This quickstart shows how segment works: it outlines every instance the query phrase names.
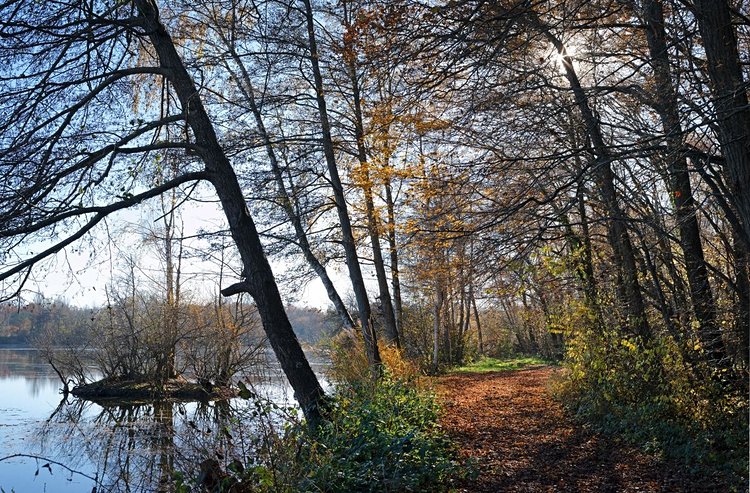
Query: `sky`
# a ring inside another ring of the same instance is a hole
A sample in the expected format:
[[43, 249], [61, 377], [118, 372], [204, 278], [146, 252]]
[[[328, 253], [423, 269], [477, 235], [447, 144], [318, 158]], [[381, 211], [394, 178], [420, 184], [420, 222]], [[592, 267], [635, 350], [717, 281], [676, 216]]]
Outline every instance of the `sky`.
[[[126, 254], [137, 255], [139, 266], [145, 276], [159, 277], [160, 270], [155, 250], [143, 242], [141, 232], [150, 224], [154, 224], [154, 206], [142, 207], [122, 212], [108, 219], [106, 225], [97, 227], [90, 237], [75, 244], [35, 267], [24, 291], [24, 298], [30, 302], [40, 295], [49, 300], [61, 299], [70, 304], [85, 307], [94, 307], [106, 304], [106, 288], [122, 271], [122, 261], [117, 259]], [[297, 291], [283, 283], [284, 273], [301, 267], [298, 262], [271, 258], [270, 262], [285, 302], [327, 310], [330, 305], [325, 289], [317, 277]], [[186, 237], [197, 233], [201, 228], [215, 230], [223, 227], [223, 214], [213, 202], [187, 202], [181, 208]], [[218, 290], [215, 265], [195, 259], [184, 260], [183, 274], [187, 289], [202, 298], [211, 298]], [[351, 291], [344, 265], [334, 264], [328, 267], [330, 275], [345, 300]], [[365, 270], [369, 291], [376, 288], [374, 274]], [[227, 273], [224, 284], [236, 281], [237, 277]], [[105, 241], [108, 233], [116, 239], [111, 242]]]

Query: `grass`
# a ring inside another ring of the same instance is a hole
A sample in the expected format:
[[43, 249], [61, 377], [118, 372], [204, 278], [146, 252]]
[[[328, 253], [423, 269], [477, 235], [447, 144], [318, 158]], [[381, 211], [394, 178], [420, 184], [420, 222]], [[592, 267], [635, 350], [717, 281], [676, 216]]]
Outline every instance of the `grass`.
[[537, 356], [520, 356], [510, 358], [502, 359], [486, 357], [474, 362], [454, 369], [452, 372], [457, 373], [476, 373], [517, 370], [532, 366], [545, 365], [553, 364]]

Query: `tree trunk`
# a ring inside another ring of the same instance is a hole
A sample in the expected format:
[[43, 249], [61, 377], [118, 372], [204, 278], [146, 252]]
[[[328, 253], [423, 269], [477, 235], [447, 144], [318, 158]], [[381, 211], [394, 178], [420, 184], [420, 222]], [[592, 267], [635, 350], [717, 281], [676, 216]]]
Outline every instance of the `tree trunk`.
[[750, 110], [748, 103], [747, 88], [743, 79], [735, 33], [727, 0], [694, 0], [695, 13], [705, 50], [715, 110], [717, 118], [718, 136], [726, 163], [726, 173], [733, 195], [733, 202], [741, 222], [742, 230], [738, 232], [744, 240], [745, 251], [750, 250]]
[[390, 181], [386, 180], [384, 185], [386, 198], [386, 205], [388, 221], [387, 230], [387, 235], [389, 247], [391, 277], [394, 314], [395, 318], [397, 334], [402, 334], [403, 312], [403, 306], [401, 294], [399, 263], [396, 236], [395, 209]]
[[459, 340], [459, 363], [464, 363], [466, 354], [465, 342], [471, 327], [471, 305], [469, 293], [471, 289], [470, 285], [467, 291], [465, 288], [463, 291], [463, 307], [462, 311], [465, 315], [465, 317]]
[[675, 315], [675, 311], [672, 304], [668, 301], [663, 289], [660, 275], [657, 266], [652, 257], [649, 246], [642, 234], [637, 233], [641, 242], [644, 259], [645, 267], [651, 277], [653, 285], [653, 296], [655, 296], [656, 306], [661, 314], [668, 332], [678, 342], [683, 340], [684, 338], [677, 328], [674, 322]]
[[452, 335], [455, 324], [455, 317], [454, 304], [455, 300], [454, 291], [454, 284], [449, 276], [444, 288], [446, 298], [444, 305], [443, 321], [444, 331], [443, 335], [444, 339], [444, 348], [445, 362], [450, 366], [454, 360], [454, 351]]
[[735, 314], [735, 330], [741, 342], [740, 356], [747, 365], [749, 357], [748, 352], [750, 348], [750, 258], [742, 247], [739, 240], [735, 238], [735, 270], [736, 300], [734, 308]]
[[701, 241], [696, 208], [691, 186], [686, 157], [681, 152], [683, 141], [683, 133], [679, 118], [677, 96], [673, 85], [668, 56], [662, 4], [660, 0], [646, 0], [643, 5], [646, 27], [646, 31], [655, 82], [655, 108], [661, 120], [667, 144], [666, 170], [668, 178], [667, 185], [673, 200], [676, 221], [680, 234], [680, 245], [685, 258], [685, 266], [693, 309], [699, 325], [698, 333], [710, 361], [717, 362], [725, 360], [726, 352], [716, 320], [716, 310]]
[[381, 372], [380, 368], [381, 362], [377, 344], [377, 340], [372, 321], [371, 309], [356, 250], [351, 223], [341, 181], [338, 172], [327, 109], [319, 60], [311, 0], [303, 0], [305, 12], [311, 63], [322, 134], [322, 144], [341, 228], [342, 238], [342, 243], [345, 253], [347, 266], [358, 308], [366, 353], [373, 377], [378, 378]]
[[400, 347], [400, 341], [383, 258], [380, 242], [379, 224], [374, 205], [372, 186], [366, 149], [361, 103], [361, 98], [356, 63], [353, 56], [346, 51], [350, 48], [344, 44], [344, 58], [348, 58], [347, 65], [352, 86], [352, 95], [354, 106], [354, 125], [357, 150], [357, 157], [362, 171], [362, 187], [364, 195], [368, 230], [373, 252], [373, 258], [383, 315], [384, 331], [387, 344]]
[[574, 230], [567, 212], [551, 203], [563, 226], [565, 233], [565, 238], [570, 250], [570, 256], [573, 260], [575, 274], [580, 283], [580, 288], [583, 292], [585, 305], [594, 318], [594, 329], [600, 330], [601, 319], [596, 289], [596, 281], [594, 277], [594, 273], [586, 210], [582, 188], [580, 182], [576, 194], [576, 202], [583, 236]]
[[[593, 257], [587, 210], [585, 178], [581, 172], [586, 168], [580, 155], [575, 155], [574, 160], [576, 167], [576, 173], [581, 174], [576, 185], [576, 208], [578, 212], [578, 220], [581, 230], [580, 234], [573, 229], [567, 214], [561, 211], [567, 238], [573, 251], [576, 275], [581, 283], [586, 307], [592, 316], [594, 330], [602, 330], [602, 318], [593, 261]], [[567, 125], [566, 130], [571, 143], [576, 148], [582, 147], [586, 135], [579, 135], [583, 132], [574, 125]], [[574, 119], [572, 108], [566, 108], [566, 113], [572, 122]]]
[[460, 278], [458, 282], [459, 284], [458, 288], [459, 292], [457, 306], [458, 304], [458, 317], [456, 325], [456, 334], [454, 344], [454, 356], [453, 363], [458, 364], [462, 362], [463, 358], [463, 341], [465, 329], [465, 321], [469, 320], [465, 315], [466, 295], [466, 291], [463, 284], [463, 280]]
[[432, 366], [432, 373], [435, 374], [439, 371], [440, 357], [440, 346], [439, 342], [440, 336], [440, 329], [442, 324], [441, 317], [443, 308], [444, 300], [443, 285], [438, 281], [436, 281], [435, 292], [435, 299], [433, 309], [433, 343]]
[[482, 329], [481, 325], [475, 297], [473, 293], [472, 285], [470, 283], [470, 288], [469, 295], [471, 303], [473, 307], [474, 316], [477, 329], [478, 345], [479, 356], [484, 356], [485, 351], [483, 337]]
[[282, 301], [272, 271], [263, 251], [261, 242], [253, 220], [249, 213], [235, 173], [219, 142], [212, 124], [199, 96], [199, 92], [187, 71], [170, 36], [160, 21], [156, 4], [149, 0], [134, 0], [142, 17], [141, 24], [156, 51], [160, 65], [174, 89], [194, 135], [199, 154], [205, 164], [209, 179], [214, 187], [228, 221], [231, 234], [238, 249], [244, 268], [243, 273], [244, 281], [224, 290], [222, 294], [229, 295], [248, 292], [254, 299], [269, 341], [290, 384], [309, 424], [314, 427], [321, 421], [325, 395], [303, 352], [284, 310]]
[[585, 196], [582, 183], [579, 183], [576, 191], [577, 197], [577, 205], [581, 227], [581, 231], [582, 265], [582, 272], [585, 295], [589, 309], [593, 311], [594, 318], [597, 324], [602, 322], [601, 308], [599, 301], [593, 261], [593, 255]]

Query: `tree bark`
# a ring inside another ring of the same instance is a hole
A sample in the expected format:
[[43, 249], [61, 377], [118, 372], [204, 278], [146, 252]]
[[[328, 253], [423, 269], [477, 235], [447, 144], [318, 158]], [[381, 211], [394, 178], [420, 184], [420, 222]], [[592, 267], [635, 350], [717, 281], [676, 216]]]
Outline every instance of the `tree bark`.
[[433, 343], [432, 366], [431, 370], [433, 374], [437, 374], [439, 367], [439, 355], [440, 343], [439, 345], [441, 322], [441, 317], [444, 301], [444, 289], [441, 282], [437, 279], [435, 289], [435, 298], [433, 310]]
[[741, 341], [740, 356], [747, 365], [750, 356], [748, 352], [750, 349], [750, 256], [747, 255], [745, 249], [739, 245], [740, 241], [735, 238], [735, 270], [736, 300], [734, 308], [735, 314], [735, 327], [736, 333]]
[[470, 283], [469, 290], [469, 295], [474, 314], [475, 321], [477, 329], [478, 345], [479, 356], [484, 356], [485, 351], [483, 337], [482, 329], [479, 315], [477, 307], [476, 299], [473, 292], [472, 286]]
[[445, 361], [449, 366], [454, 362], [454, 352], [452, 334], [455, 323], [455, 317], [454, 304], [455, 300], [454, 291], [454, 284], [448, 275], [448, 278], [444, 285], [445, 301], [443, 305], [444, 307], [443, 318], [443, 329], [444, 327], [443, 337], [444, 341], [443, 346]]
[[[576, 275], [581, 283], [586, 306], [592, 316], [595, 330], [600, 330], [603, 321], [600, 305], [593, 261], [593, 256], [587, 208], [585, 179], [582, 174], [576, 183], [576, 207], [578, 214], [578, 222], [580, 226], [580, 234], [574, 230], [566, 212], [560, 211], [567, 238], [572, 249]], [[571, 142], [576, 148], [582, 146], [580, 131], [573, 125], [566, 125], [566, 131]], [[585, 168], [581, 155], [576, 155], [574, 159], [576, 167], [576, 173], [581, 173]], [[574, 119], [572, 108], [566, 108], [566, 113], [571, 121]]]
[[401, 294], [399, 263], [396, 235], [395, 210], [391, 183], [387, 179], [384, 185], [385, 191], [386, 205], [388, 222], [387, 227], [387, 236], [389, 247], [390, 265], [392, 289], [393, 305], [396, 326], [396, 330], [399, 335], [402, 333], [403, 313], [403, 306]]
[[199, 93], [174, 45], [171, 37], [159, 19], [158, 7], [153, 0], [134, 0], [141, 15], [141, 24], [156, 52], [160, 65], [165, 72], [180, 102], [194, 136], [198, 152], [205, 165], [209, 180], [214, 187], [228, 221], [231, 234], [240, 254], [244, 269], [243, 273], [244, 281], [224, 290], [222, 294], [229, 295], [247, 291], [254, 299], [269, 341], [290, 384], [309, 424], [314, 426], [321, 421], [325, 395], [303, 352], [284, 310], [282, 301], [272, 271], [263, 251], [262, 245], [253, 220], [249, 213], [236, 175], [227, 157], [219, 143], [213, 126], [200, 98]]
[[577, 197], [577, 205], [581, 227], [581, 231], [582, 265], [581, 275], [583, 276], [583, 282], [587, 303], [592, 311], [597, 322], [602, 321], [601, 310], [598, 295], [598, 290], [595, 275], [593, 260], [593, 255], [586, 203], [583, 184], [579, 183], [576, 191]]
[[737, 232], [744, 238], [745, 250], [750, 250], [750, 183], [750, 107], [747, 94], [748, 87], [743, 79], [735, 33], [727, 0], [694, 0], [695, 13], [705, 50], [713, 98], [713, 102], [717, 117], [718, 137], [726, 163], [726, 173], [733, 195], [733, 202], [741, 222], [742, 230]]
[[655, 82], [655, 108], [661, 120], [667, 146], [666, 168], [667, 176], [667, 186], [672, 196], [676, 221], [680, 234], [680, 246], [684, 254], [686, 271], [693, 309], [699, 325], [698, 333], [702, 344], [710, 361], [719, 362], [724, 360], [726, 353], [720, 332], [716, 322], [716, 310], [701, 241], [695, 203], [689, 177], [687, 159], [681, 152], [683, 145], [683, 133], [679, 117], [677, 96], [672, 80], [667, 49], [663, 8], [660, 0], [646, 0], [643, 5], [647, 38]]

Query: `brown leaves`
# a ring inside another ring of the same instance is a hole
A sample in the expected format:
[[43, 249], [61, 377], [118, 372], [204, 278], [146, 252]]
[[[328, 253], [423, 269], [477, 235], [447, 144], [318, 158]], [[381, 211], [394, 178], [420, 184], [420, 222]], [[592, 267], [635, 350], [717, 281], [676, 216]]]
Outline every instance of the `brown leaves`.
[[464, 480], [457, 491], [470, 492], [628, 492], [707, 491], [680, 477], [678, 472], [650, 456], [587, 431], [569, 421], [558, 404], [548, 394], [547, 385], [555, 369], [538, 369], [493, 373], [452, 375], [438, 379], [438, 388], [445, 401], [442, 425], [455, 442], [462, 456], [475, 458], [478, 470], [477, 478]]

